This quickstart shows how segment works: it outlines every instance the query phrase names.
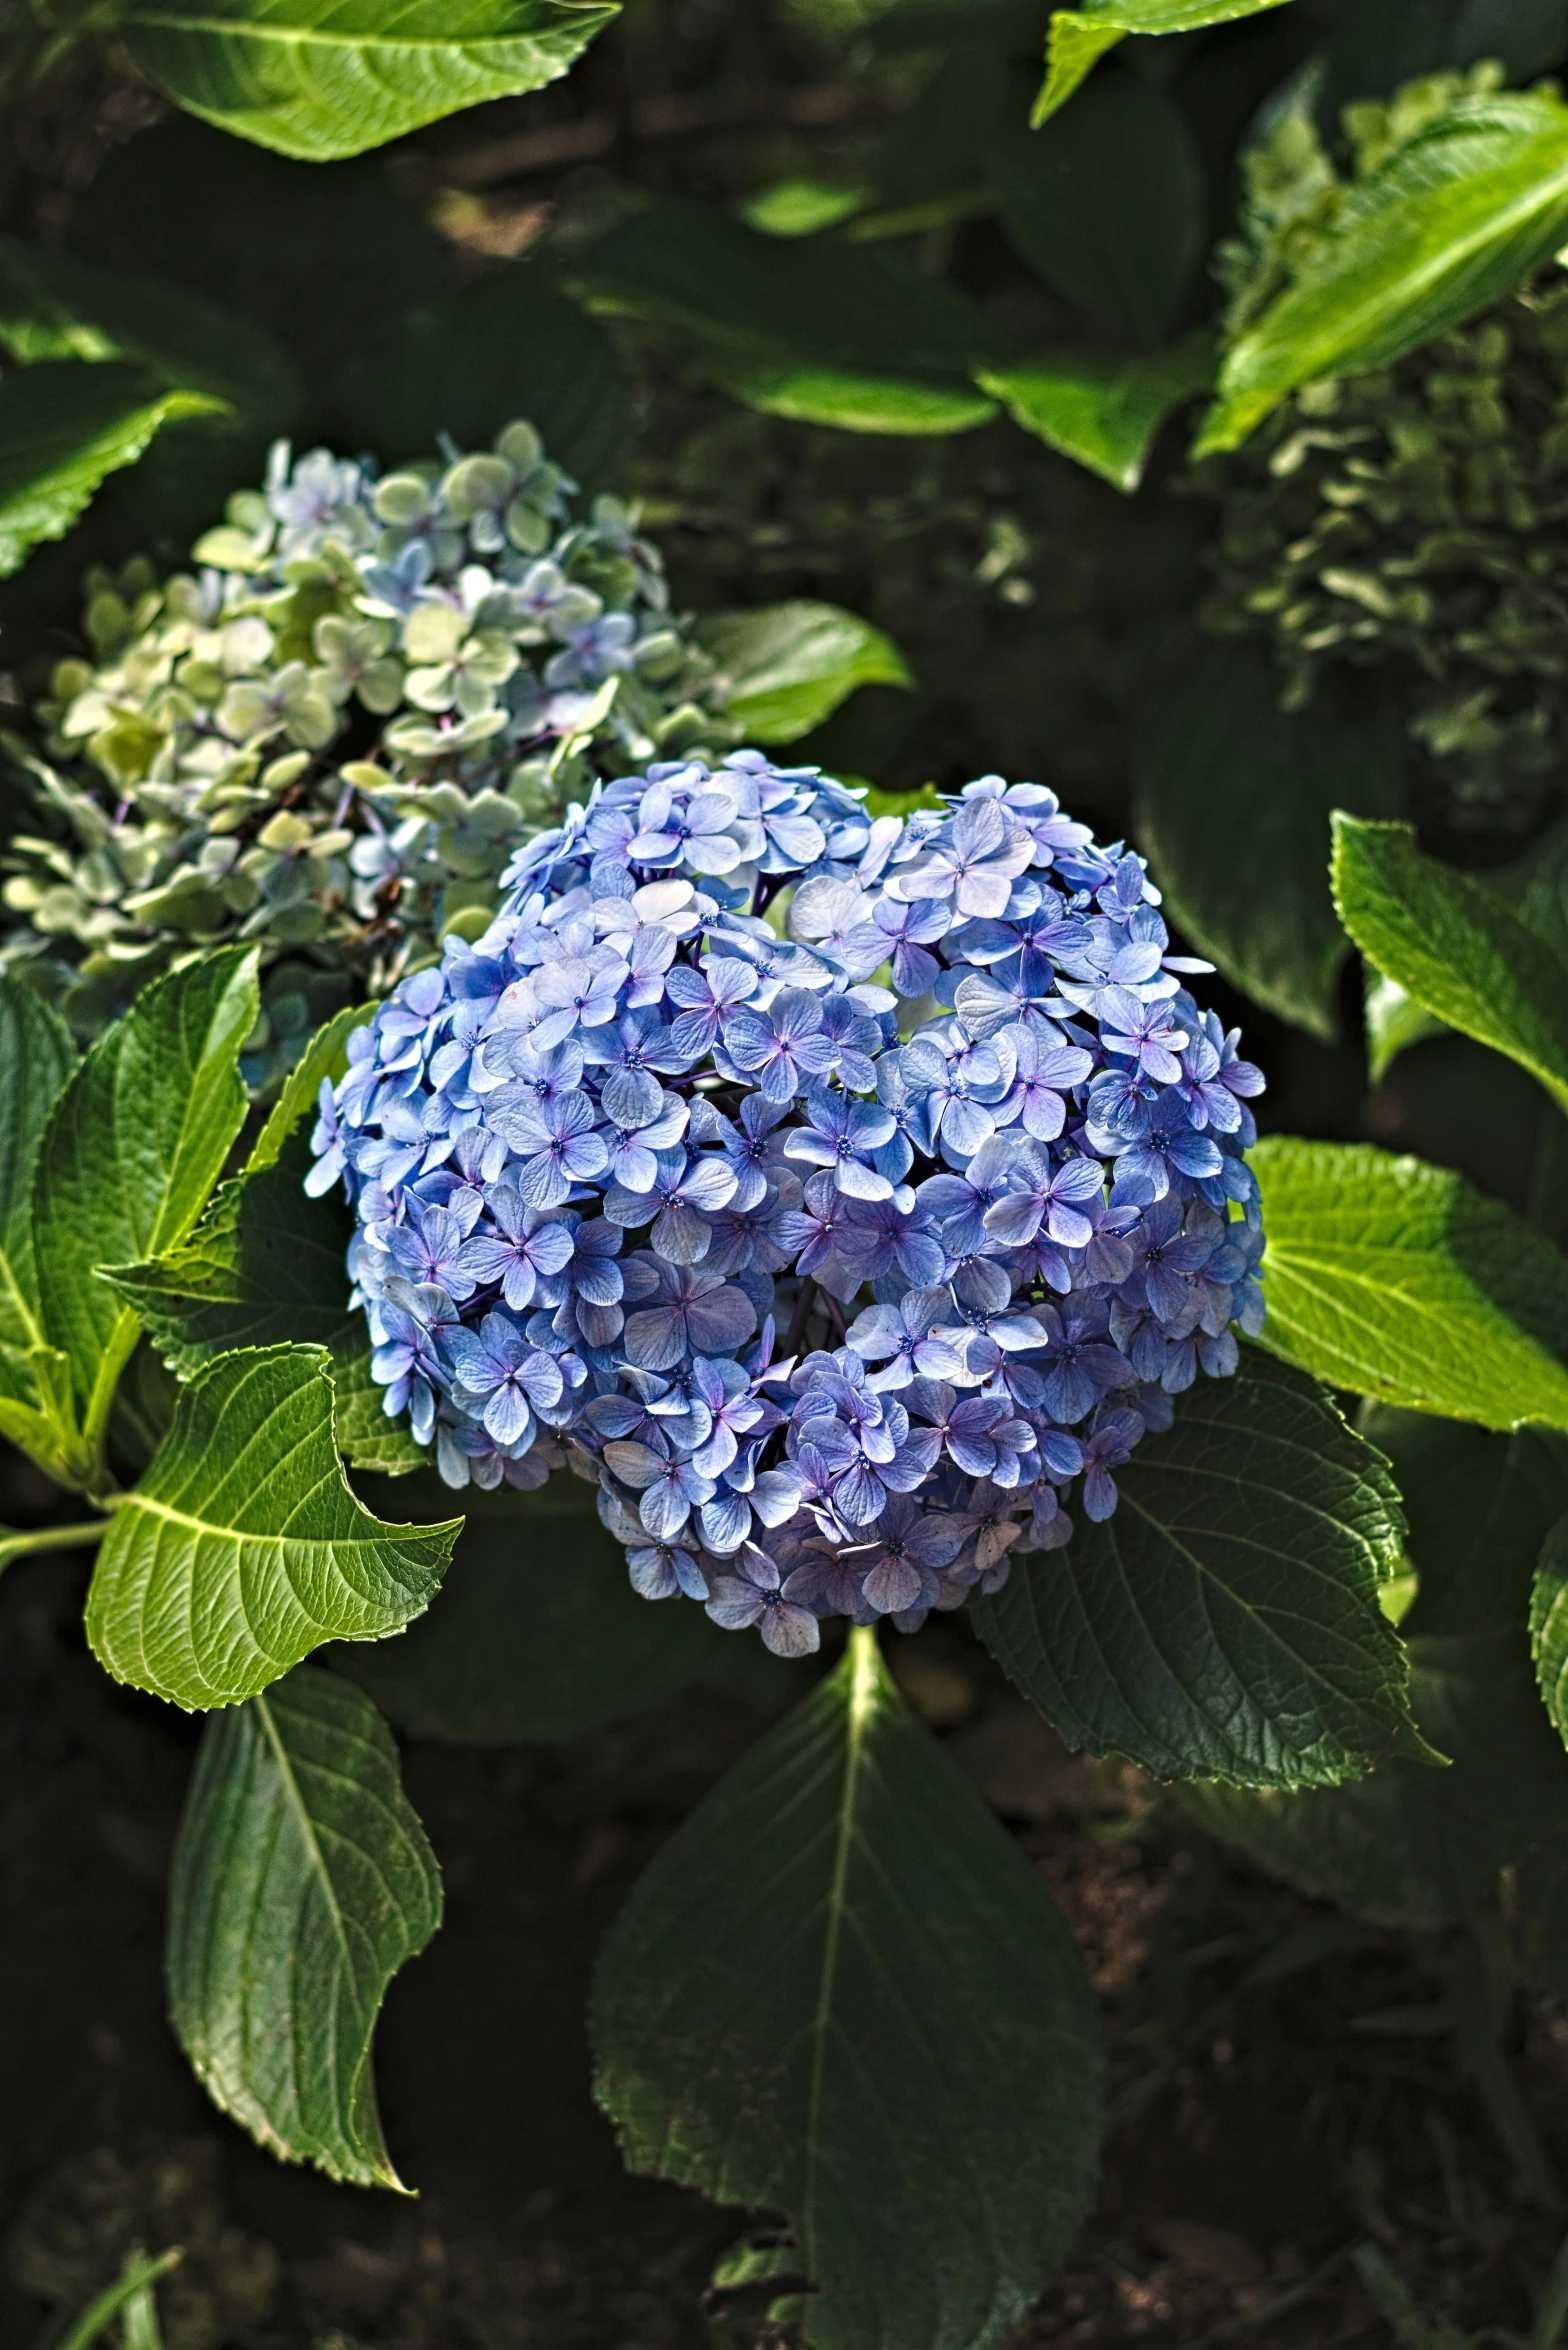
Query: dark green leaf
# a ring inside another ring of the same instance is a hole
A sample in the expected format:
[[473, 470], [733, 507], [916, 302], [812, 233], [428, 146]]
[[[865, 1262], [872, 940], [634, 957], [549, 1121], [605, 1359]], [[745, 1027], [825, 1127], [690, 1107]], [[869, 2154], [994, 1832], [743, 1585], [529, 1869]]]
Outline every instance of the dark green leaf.
[[64, 535], [107, 474], [134, 463], [162, 425], [173, 418], [214, 413], [222, 406], [204, 393], [170, 390], [155, 371], [126, 362], [58, 360], [23, 368], [0, 379], [0, 578], [18, 569], [34, 545]]
[[307, 1666], [206, 1726], [175, 1855], [165, 1958], [172, 2020], [188, 2058], [213, 2100], [278, 2157], [311, 2161], [334, 2178], [362, 2185], [402, 2186], [383, 2142], [371, 2068], [371, 2037], [386, 1987], [403, 1962], [422, 1951], [441, 1922], [441, 1888], [435, 1857], [402, 1788], [394, 1742], [369, 1700], [338, 1677]]
[[1343, 1904], [1378, 1926], [1424, 1932], [1498, 1919], [1500, 1878], [1508, 1871], [1507, 1935], [1532, 1978], [1559, 1990], [1565, 1982], [1564, 1905], [1568, 1897], [1568, 1760], [1535, 1691], [1523, 1625], [1506, 1634], [1412, 1642], [1412, 1699], [1422, 1732], [1452, 1763], [1445, 1771], [1397, 1761], [1359, 1784], [1292, 1795], [1260, 1794], [1214, 1786], [1184, 1786], [1176, 1796], [1181, 1811], [1311, 1897]]
[[1177, 922], [1228, 978], [1269, 1009], [1325, 1040], [1336, 1034], [1336, 979], [1348, 951], [1329, 890], [1330, 810], [1349, 805], [1372, 815], [1393, 812], [1401, 799], [1404, 750], [1398, 715], [1351, 684], [1327, 683], [1307, 712], [1292, 717], [1278, 708], [1278, 680], [1265, 662], [1243, 652], [1214, 650], [1173, 697], [1145, 749], [1138, 774], [1138, 832]]
[[718, 686], [727, 714], [745, 729], [748, 741], [771, 745], [793, 742], [823, 721], [859, 685], [870, 683], [907, 687], [913, 682], [898, 649], [885, 635], [855, 614], [833, 605], [801, 600], [757, 608], [704, 615], [696, 625], [697, 640], [719, 666]]
[[1235, 20], [1283, 4], [1283, 0], [1087, 0], [1081, 9], [1052, 14], [1045, 77], [1031, 117], [1036, 128], [1045, 123], [1073, 95], [1101, 57], [1127, 34], [1157, 35], [1183, 32]]
[[1127, 493], [1137, 489], [1161, 425], [1178, 404], [1212, 385], [1215, 361], [1212, 335], [1201, 328], [1168, 350], [1132, 357], [1090, 352], [1046, 353], [1011, 368], [977, 371], [977, 383], [1001, 402], [1017, 424]]
[[160, 1255], [176, 1246], [196, 1224], [246, 1114], [246, 1094], [239, 1072], [239, 1051], [255, 1020], [259, 1001], [256, 950], [232, 946], [215, 951], [154, 982], [93, 1047], [73, 1075], [48, 1122], [35, 1176], [34, 1225], [45, 1334], [67, 1354], [89, 1441], [106, 1420], [115, 1379], [135, 1340], [135, 1317], [95, 1274], [100, 1265], [122, 1266]]
[[677, 331], [685, 348], [738, 397], [764, 409], [852, 429], [920, 433], [963, 429], [995, 413], [969, 380], [972, 367], [1008, 357], [1012, 338], [962, 293], [897, 259], [831, 239], [782, 240], [760, 234], [713, 207], [669, 201], [634, 214], [591, 245], [581, 261], [584, 291], [595, 307], [657, 321]]
[[1553, 1724], [1568, 1745], [1568, 1514], [1559, 1519], [1547, 1536], [1541, 1549], [1531, 1600], [1530, 1627], [1540, 1689]]
[[126, 0], [116, 26], [142, 70], [181, 107], [231, 133], [312, 163], [353, 156], [470, 106], [537, 88], [561, 76], [618, 8], [615, 0], [400, 0], [167, 0]]
[[1541, 89], [1462, 99], [1349, 192], [1331, 230], [1291, 283], [1232, 346], [1221, 371], [1218, 395], [1197, 444], [1199, 454], [1237, 447], [1289, 391], [1319, 378], [1386, 367], [1509, 291], [1560, 247], [1568, 230], [1568, 104]]
[[1509, 1209], [1476, 1193], [1457, 1175], [1410, 1157], [1394, 1157], [1370, 1146], [1322, 1144], [1268, 1136], [1251, 1155], [1262, 1189], [1267, 1235], [1265, 1345], [1331, 1384], [1382, 1401], [1505, 1430], [1529, 1421], [1568, 1429], [1568, 1372], [1559, 1356], [1568, 1330], [1568, 1262]]
[[1398, 1566], [1404, 1537], [1397, 1496], [1382, 1458], [1351, 1432], [1321, 1389], [1249, 1353], [1235, 1379], [1201, 1380], [1178, 1401], [1174, 1429], [1146, 1440], [1118, 1480], [1121, 1506], [1105, 1524], [1082, 1523], [1064, 1549], [1018, 1560], [1002, 1592], [975, 1604], [976, 1627], [1016, 1683], [1073, 1747], [1120, 1752], [1162, 1777], [1211, 1777], [1253, 1786], [1330, 1784], [1419, 1745], [1410, 1723], [1402, 1651], [1378, 1607], [1378, 1584]]
[[334, 397], [357, 437], [392, 460], [433, 450], [443, 432], [464, 449], [487, 447], [508, 422], [524, 417], [538, 428], [549, 455], [589, 491], [623, 487], [633, 428], [633, 384], [609, 332], [561, 294], [540, 264], [513, 264], [494, 269], [453, 294], [414, 305], [377, 337], [339, 380]]
[[35, 1166], [50, 1112], [78, 1058], [65, 1023], [27, 986], [8, 974], [0, 974], [0, 1385], [8, 1395], [26, 1396], [31, 1386], [26, 1362], [30, 1350], [43, 1342], [33, 1242], [32, 1197]]
[[1330, 80], [1323, 101], [1331, 110], [1338, 101], [1392, 96], [1402, 84], [1418, 76], [1465, 68], [1482, 59], [1500, 60], [1510, 83], [1523, 83], [1556, 63], [1568, 47], [1568, 4], [1563, 0], [1386, 0], [1383, 6], [1339, 10], [1326, 45]]
[[[352, 1465], [394, 1474], [423, 1466], [426, 1456], [403, 1424], [385, 1416], [385, 1394], [370, 1376], [370, 1343], [363, 1313], [350, 1308], [346, 1252], [354, 1225], [347, 1207], [336, 1194], [312, 1201], [302, 1190], [310, 1162], [303, 1131], [288, 1139], [276, 1164], [263, 1164], [220, 1188], [198, 1228], [186, 1242], [156, 1261], [105, 1270], [103, 1277], [154, 1339], [162, 1356], [183, 1380], [226, 1351], [284, 1344], [319, 1345], [329, 1352], [338, 1446]], [[269, 1142], [264, 1130], [257, 1153]]]
[[[396, 193], [384, 160], [372, 158], [332, 165], [303, 166], [224, 135], [187, 116], [175, 116], [110, 150], [72, 206], [67, 232], [71, 251], [111, 273], [148, 275], [255, 320], [292, 358], [312, 400], [301, 430], [349, 448], [374, 445], [354, 416], [339, 413], [327, 390], [343, 368], [383, 342], [396, 306], [435, 302], [450, 284], [450, 252]], [[424, 441], [378, 449], [387, 463], [434, 451]], [[190, 516], [191, 535], [219, 509], [211, 504]]]
[[[427, 1614], [398, 1641], [347, 1646], [332, 1653], [331, 1662], [365, 1689], [403, 1732], [479, 1746], [569, 1738], [660, 1703], [699, 1681], [721, 1686], [769, 1711], [801, 1686], [801, 1668], [770, 1658], [756, 1641], [718, 1630], [696, 1604], [680, 1599], [650, 1604], [629, 1587], [625, 1553], [598, 1521], [593, 1488], [562, 1471], [537, 1492], [464, 1493], [467, 1520], [440, 1591]], [[355, 1480], [371, 1505], [431, 1516], [451, 1506], [452, 1494], [430, 1472], [384, 1491]]]
[[874, 1632], [855, 1631], [844, 1663], [745, 1757], [658, 1854], [609, 1935], [595, 1979], [593, 2013], [598, 2095], [618, 2125], [630, 2167], [698, 2186], [718, 2200], [784, 2209], [815, 2292], [804, 2305], [806, 2337], [816, 2350], [864, 2350], [872, 2343], [978, 2350], [1006, 2342], [1066, 2249], [1090, 2196], [1099, 2114], [1093, 2007], [1079, 1958], [1042, 1881], [905, 1707], [877, 1655]]
[[1526, 1620], [1533, 1572], [1545, 1536], [1568, 1505], [1568, 1440], [1534, 1427], [1501, 1434], [1387, 1406], [1365, 1404], [1358, 1421], [1361, 1434], [1388, 1457], [1406, 1507], [1408, 1560], [1419, 1578], [1419, 1593], [1399, 1629], [1406, 1638], [1463, 1636], [1517, 1629]]
[[67, 1458], [76, 1451], [68, 1364], [46, 1341], [39, 1298], [33, 1231], [32, 1194], [36, 1162], [49, 1115], [78, 1057], [65, 1025], [30, 988], [10, 975], [0, 975], [0, 1433], [27, 1451], [61, 1481], [76, 1482], [83, 1463]]
[[1561, 1106], [1568, 1110], [1568, 963], [1481, 883], [1421, 855], [1409, 825], [1366, 823], [1340, 814], [1334, 820], [1333, 888], [1344, 928], [1374, 964], [1438, 1019], [1514, 1059], [1536, 1076]]
[[231, 1704], [258, 1693], [328, 1639], [383, 1639], [423, 1612], [437, 1588], [462, 1522], [388, 1526], [355, 1499], [338, 1463], [326, 1354], [320, 1349], [282, 1346], [217, 1357], [180, 1394], [172, 1429], [139, 1486], [119, 1499], [100, 1554], [87, 1606], [88, 1639], [112, 1675], [189, 1709]]
[[152, 279], [99, 268], [59, 252], [6, 237], [0, 240], [0, 341], [22, 362], [75, 358], [99, 361], [117, 358], [144, 365], [162, 378], [166, 389], [208, 393], [269, 434], [287, 430], [299, 401], [299, 385], [292, 366], [265, 332], [246, 318]]
[[1171, 98], [1151, 83], [1119, 68], [1096, 77], [1074, 106], [1042, 131], [1029, 129], [1020, 110], [1005, 112], [990, 141], [988, 169], [1005, 230], [1017, 253], [1069, 300], [1151, 348], [1176, 324], [1205, 245], [1202, 166], [1191, 133]]

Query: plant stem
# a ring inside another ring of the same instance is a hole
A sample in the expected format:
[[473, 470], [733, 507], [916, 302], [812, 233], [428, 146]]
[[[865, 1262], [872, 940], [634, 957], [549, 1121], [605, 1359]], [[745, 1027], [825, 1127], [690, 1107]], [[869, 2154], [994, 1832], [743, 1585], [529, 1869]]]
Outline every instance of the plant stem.
[[67, 1524], [26, 1531], [0, 1530], [0, 1572], [17, 1558], [34, 1553], [88, 1547], [97, 1544], [107, 1530], [108, 1520]]

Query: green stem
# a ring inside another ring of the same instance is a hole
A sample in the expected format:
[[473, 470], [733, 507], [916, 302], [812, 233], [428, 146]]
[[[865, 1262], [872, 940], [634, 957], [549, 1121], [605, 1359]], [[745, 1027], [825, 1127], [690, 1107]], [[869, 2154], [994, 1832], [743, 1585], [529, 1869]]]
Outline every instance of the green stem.
[[90, 2346], [99, 2340], [105, 2328], [136, 2295], [145, 2291], [178, 2263], [182, 2256], [181, 2248], [174, 2247], [156, 2256], [132, 2255], [121, 2277], [102, 2292], [81, 2314], [58, 2346], [58, 2350], [90, 2350]]
[[30, 1554], [86, 1547], [98, 1544], [107, 1530], [107, 1521], [94, 1521], [42, 1528], [26, 1532], [0, 1531], [0, 1572], [17, 1558]]

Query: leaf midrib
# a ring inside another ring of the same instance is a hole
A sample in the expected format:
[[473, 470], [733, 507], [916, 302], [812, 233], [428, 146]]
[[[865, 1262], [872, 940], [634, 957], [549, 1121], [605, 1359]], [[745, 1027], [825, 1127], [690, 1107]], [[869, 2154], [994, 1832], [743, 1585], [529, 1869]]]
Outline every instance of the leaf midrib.
[[802, 2250], [809, 2271], [814, 2267], [816, 2248], [816, 2189], [820, 2127], [840, 1942], [845, 1911], [849, 1858], [855, 1835], [854, 1814], [866, 1732], [875, 1707], [880, 1664], [875, 1631], [856, 1628], [850, 1632], [850, 1683], [846, 1708], [846, 1746], [842, 1789], [834, 1825], [834, 1856], [827, 1897], [817, 2002], [809, 2028], [813, 2050], [808, 2085], [801, 2198]]

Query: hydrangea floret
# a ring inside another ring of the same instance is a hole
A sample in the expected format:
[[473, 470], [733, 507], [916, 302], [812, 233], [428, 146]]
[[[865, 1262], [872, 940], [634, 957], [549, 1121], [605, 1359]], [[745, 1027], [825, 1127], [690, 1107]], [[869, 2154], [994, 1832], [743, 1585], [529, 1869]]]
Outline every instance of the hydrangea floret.
[[532, 425], [510, 423], [489, 450], [381, 473], [371, 461], [275, 445], [264, 485], [232, 496], [226, 522], [196, 542], [196, 569], [161, 581], [145, 561], [90, 579], [83, 629], [98, 659], [58, 662], [39, 719], [41, 746], [11, 744], [49, 829], [9, 843], [7, 960], [25, 959], [83, 1033], [93, 1034], [137, 986], [180, 954], [233, 937], [261, 939], [273, 960], [264, 1028], [250, 1049], [252, 1082], [286, 1065], [319, 1019], [429, 959], [446, 931], [476, 935], [495, 916], [499, 878], [519, 842], [600, 776], [664, 748], [722, 751], [739, 738], [718, 702], [723, 680], [670, 607], [660, 556], [619, 501], [603, 496], [574, 518], [575, 482], [548, 458]]
[[350, 1044], [346, 1077], [323, 1090], [308, 1189], [345, 1185], [357, 1211], [349, 1264], [389, 1416], [406, 1416], [450, 1484], [537, 1486], [561, 1466], [590, 1478], [642, 1596], [687, 1596], [786, 1655], [815, 1649], [823, 1617], [890, 1618], [903, 1630], [1004, 1581], [1015, 1552], [1054, 1548], [1117, 1507], [1116, 1471], [1197, 1375], [1227, 1376], [1263, 1317], [1259, 1192], [1246, 1158], [1262, 1076], [1184, 982], [1210, 966], [1174, 955], [1142, 859], [1066, 817], [1049, 789], [985, 776], [936, 809], [872, 818], [857, 793], [817, 771], [741, 750], [721, 763], [664, 762], [607, 783], [513, 860], [508, 903], [489, 931], [404, 981]]

